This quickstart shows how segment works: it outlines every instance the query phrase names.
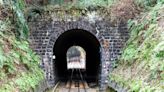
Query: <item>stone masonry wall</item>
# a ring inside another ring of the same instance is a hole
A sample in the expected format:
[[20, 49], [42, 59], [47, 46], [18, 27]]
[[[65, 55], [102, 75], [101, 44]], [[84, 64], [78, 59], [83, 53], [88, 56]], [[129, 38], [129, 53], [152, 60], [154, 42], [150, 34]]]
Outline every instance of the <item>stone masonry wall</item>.
[[95, 36], [99, 42], [101, 46], [100, 51], [101, 49], [101, 62], [100, 60], [101, 67], [100, 74], [99, 78], [100, 90], [104, 90], [107, 87], [108, 83], [108, 75], [112, 68], [114, 61], [116, 61], [121, 54], [121, 51], [124, 46], [124, 45], [128, 38], [129, 37], [126, 25], [125, 26], [122, 22], [116, 25], [111, 24], [110, 22], [99, 16], [98, 17], [91, 20], [86, 17], [82, 16], [78, 17], [80, 18], [70, 18], [66, 17], [65, 19], [61, 19], [53, 16], [51, 20], [47, 20], [43, 17], [39, 17], [37, 20], [33, 20], [29, 21], [30, 31], [30, 36], [31, 48], [33, 48], [33, 50], [37, 52], [37, 54], [41, 56], [41, 66], [45, 72], [45, 74], [49, 88], [55, 85], [57, 80], [57, 78], [55, 75], [54, 65], [55, 61], [54, 62], [52, 58], [53, 54], [53, 48], [55, 44], [56, 41], [61, 34], [67, 31], [74, 29], [81, 29], [89, 32]]

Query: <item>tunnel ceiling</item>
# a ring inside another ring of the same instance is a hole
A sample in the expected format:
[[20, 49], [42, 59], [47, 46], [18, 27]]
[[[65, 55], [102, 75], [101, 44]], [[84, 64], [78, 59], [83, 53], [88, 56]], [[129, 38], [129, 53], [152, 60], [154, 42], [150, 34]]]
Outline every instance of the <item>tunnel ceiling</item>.
[[88, 77], [94, 78], [98, 77], [99, 68], [100, 60], [100, 54], [99, 50], [100, 46], [99, 42], [95, 36], [88, 32], [84, 30], [80, 30], [76, 29], [75, 30], [71, 30], [63, 33], [57, 40], [54, 46], [54, 55], [56, 56], [55, 65], [56, 72], [59, 78], [65, 78], [69, 76], [69, 73], [67, 69], [66, 55], [67, 51], [70, 47], [75, 45], [77, 46], [81, 46], [86, 52], [86, 73]]

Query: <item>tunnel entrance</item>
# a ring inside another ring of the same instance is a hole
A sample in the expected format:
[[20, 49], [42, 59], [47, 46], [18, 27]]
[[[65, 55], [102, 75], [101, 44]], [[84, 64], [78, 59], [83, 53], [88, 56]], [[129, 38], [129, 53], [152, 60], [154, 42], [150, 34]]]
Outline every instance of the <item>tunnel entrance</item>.
[[85, 70], [86, 68], [86, 53], [84, 49], [82, 47], [78, 46], [71, 46], [67, 51], [67, 58], [66, 56], [67, 60], [67, 67], [68, 71], [70, 69], [74, 70], [72, 69], [76, 69]]
[[67, 50], [72, 46], [79, 46], [83, 48], [85, 50], [86, 54], [86, 68], [84, 73], [85, 75], [85, 80], [89, 83], [94, 83], [98, 84], [100, 72], [100, 44], [96, 37], [89, 32], [84, 30], [74, 29], [75, 30], [70, 30], [65, 32], [59, 36], [54, 46], [53, 52], [55, 56], [54, 62], [55, 70], [54, 68], [55, 77], [57, 80], [58, 81], [65, 81], [69, 80], [70, 76], [71, 75], [69, 70], [67, 68]]

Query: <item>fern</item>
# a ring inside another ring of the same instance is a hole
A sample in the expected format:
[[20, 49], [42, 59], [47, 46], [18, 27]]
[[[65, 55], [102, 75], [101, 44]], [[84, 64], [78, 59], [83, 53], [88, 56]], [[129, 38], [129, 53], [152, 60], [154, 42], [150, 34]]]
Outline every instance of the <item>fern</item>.
[[134, 45], [132, 44], [128, 46], [124, 51], [122, 55], [122, 60], [128, 61], [132, 61], [135, 57], [137, 53], [138, 52], [136, 48], [138, 48]]
[[20, 34], [20, 38], [27, 39], [28, 38], [28, 34], [29, 30], [25, 19], [24, 16], [23, 12], [24, 6], [24, 1], [20, 0], [13, 2], [12, 7], [13, 5], [13, 9], [15, 12], [17, 17], [18, 23], [16, 24], [20, 27], [16, 30], [18, 30], [18, 34]]

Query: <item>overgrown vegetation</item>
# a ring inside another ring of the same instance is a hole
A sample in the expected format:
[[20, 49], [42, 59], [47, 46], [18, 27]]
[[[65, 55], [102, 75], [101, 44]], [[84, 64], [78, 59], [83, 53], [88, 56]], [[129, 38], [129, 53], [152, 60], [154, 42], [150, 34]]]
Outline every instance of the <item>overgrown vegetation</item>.
[[[39, 16], [42, 16], [42, 20], [44, 16], [44, 19], [48, 20], [59, 19], [64, 20], [65, 17], [66, 19], [66, 20], [70, 18], [71, 19], [75, 19], [81, 17], [91, 17], [90, 19], [94, 18], [94, 17], [98, 18], [100, 17], [105, 19], [103, 20], [112, 21], [110, 22], [114, 25], [120, 22], [127, 22], [128, 20], [133, 18], [139, 14], [141, 9], [137, 6], [135, 1], [133, 0], [81, 0], [77, 0], [77, 2], [75, 3], [70, 2], [64, 3], [64, 2], [60, 5], [53, 5], [49, 4], [44, 6], [38, 7], [29, 8], [28, 12], [27, 13], [27, 18], [29, 15], [32, 20], [36, 20], [40, 18]], [[37, 13], [36, 11], [37, 9]], [[32, 15], [32, 19], [31, 17]], [[80, 4], [82, 5], [79, 5]]]
[[[148, 9], [149, 11], [145, 13], [141, 13], [142, 17], [133, 20], [129, 20], [129, 29], [131, 32], [130, 38], [127, 43], [120, 60], [119, 61], [118, 67], [111, 73], [109, 77], [110, 79], [115, 81], [126, 88], [129, 88], [131, 92], [163, 92], [164, 90], [164, 52], [164, 34], [163, 30], [164, 24], [164, 15], [163, 11], [164, 9], [164, 5], [162, 0], [160, 2], [160, 0], [156, 2], [152, 0], [150, 0], [149, 4], [144, 0], [141, 1], [139, 0], [139, 4], [144, 4], [141, 6], [148, 7], [152, 7]], [[146, 9], [148, 8], [143, 8]]]
[[[28, 39], [27, 41], [28, 33], [28, 27], [24, 18], [24, 16], [22, 10], [24, 6], [23, 4], [22, 0], [18, 0], [18, 2], [13, 2], [6, 0], [6, 2], [0, 2], [0, 91], [3, 92], [26, 92], [31, 88], [35, 88], [41, 80], [45, 79], [44, 78], [43, 73], [39, 66], [39, 60], [40, 62], [39, 56], [38, 56], [30, 49]], [[14, 16], [15, 14], [15, 18]]]
[[60, 0], [54, 0], [56, 1], [52, 0], [49, 0], [49, 3], [54, 4], [58, 5], [56, 4], [63, 6], [74, 6], [83, 8], [93, 6], [107, 6], [114, 2], [116, 0], [66, 0], [68, 1]]
[[[43, 78], [43, 73], [39, 66], [39, 57], [30, 49], [28, 39], [29, 30], [24, 16], [24, 12], [25, 12], [27, 19], [40, 16], [43, 11], [44, 13], [43, 16], [47, 17], [47, 19], [47, 20], [51, 20], [53, 17], [57, 18], [57, 16], [65, 18], [65, 15], [69, 14], [71, 17], [88, 16], [94, 17], [98, 15], [102, 17], [107, 18], [113, 23], [116, 21], [121, 21], [128, 22], [129, 30], [131, 31], [130, 38], [127, 43], [122, 55], [118, 63], [119, 64], [115, 64], [116, 69], [109, 75], [110, 80], [115, 81], [124, 87], [130, 89], [131, 92], [164, 92], [164, 31], [163, 33], [164, 25], [164, 0], [73, 0], [73, 2], [64, 2], [64, 0], [4, 0], [0, 0], [0, 92], [27, 92], [30, 88], [34, 88]], [[33, 10], [28, 13], [28, 8], [26, 6], [27, 3], [32, 5]], [[47, 5], [49, 1], [51, 5]], [[35, 3], [39, 3], [36, 6]], [[44, 15], [48, 13], [48, 16]], [[39, 5], [46, 5], [42, 6]], [[48, 19], [50, 17], [52, 18]]]
[[19, 38], [27, 39], [28, 37], [29, 30], [25, 19], [23, 11], [25, 8], [25, 2], [22, 0], [17, 0], [13, 2], [10, 2], [10, 4], [12, 7], [14, 11], [14, 14], [17, 16], [15, 18], [17, 22], [15, 23], [17, 23], [16, 26], [18, 26], [17, 33], [19, 34], [16, 34], [20, 37]]
[[12, 0], [7, 0], [4, 2], [3, 0], [3, 4], [2, 1], [0, 2], [2, 3], [1, 9], [1, 16], [2, 20], [4, 18], [9, 18], [11, 23], [15, 25], [16, 26], [15, 29], [16, 27], [15, 31], [16, 35], [17, 38], [26, 39], [28, 38], [28, 31], [29, 31], [26, 21], [24, 17], [24, 13], [23, 12], [25, 8], [25, 2], [22, 0], [10, 1]]

